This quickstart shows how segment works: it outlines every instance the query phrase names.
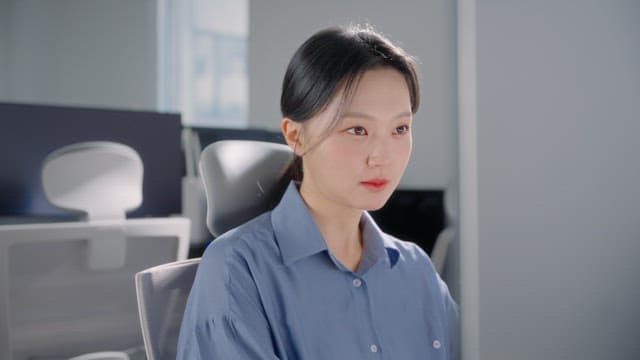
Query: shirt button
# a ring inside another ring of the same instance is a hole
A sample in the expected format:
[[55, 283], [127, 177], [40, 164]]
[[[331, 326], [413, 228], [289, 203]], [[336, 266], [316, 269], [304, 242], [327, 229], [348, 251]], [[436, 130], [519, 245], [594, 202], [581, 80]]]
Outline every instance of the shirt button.
[[378, 351], [378, 347], [374, 344], [373, 343], [370, 347], [371, 352], [373, 353], [377, 353]]
[[434, 340], [432, 345], [433, 345], [434, 350], [435, 349], [440, 349], [441, 345], [440, 341], [438, 340]]
[[353, 280], [353, 286], [358, 287], [360, 287], [362, 285], [362, 281], [359, 279], [357, 278]]

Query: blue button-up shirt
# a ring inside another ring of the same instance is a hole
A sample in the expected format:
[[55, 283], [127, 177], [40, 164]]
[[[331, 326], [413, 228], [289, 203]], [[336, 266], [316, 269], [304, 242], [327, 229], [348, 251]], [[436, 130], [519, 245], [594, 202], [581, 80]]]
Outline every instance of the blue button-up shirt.
[[358, 270], [354, 273], [342, 265], [331, 253], [295, 185], [291, 183], [277, 207], [241, 226], [224, 234], [211, 243], [202, 258], [184, 314], [178, 346], [178, 359], [350, 359], [458, 359], [458, 308], [450, 296], [446, 285], [439, 277], [426, 254], [416, 245], [398, 240], [382, 232], [365, 211], [361, 218], [363, 253]]

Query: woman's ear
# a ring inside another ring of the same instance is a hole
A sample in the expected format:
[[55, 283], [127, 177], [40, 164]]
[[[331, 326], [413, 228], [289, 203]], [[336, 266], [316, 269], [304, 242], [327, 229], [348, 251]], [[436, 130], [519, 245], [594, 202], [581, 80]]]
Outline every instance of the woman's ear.
[[297, 156], [302, 156], [303, 151], [303, 147], [301, 141], [302, 128], [302, 124], [294, 121], [288, 118], [283, 118], [281, 122], [281, 128], [284, 138], [288, 145], [294, 152]]

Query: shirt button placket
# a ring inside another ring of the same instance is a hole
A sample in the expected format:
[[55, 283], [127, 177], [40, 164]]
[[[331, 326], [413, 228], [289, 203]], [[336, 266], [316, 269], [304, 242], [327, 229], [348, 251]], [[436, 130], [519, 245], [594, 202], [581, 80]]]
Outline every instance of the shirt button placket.
[[[352, 281], [352, 285], [356, 288], [361, 288], [363, 284], [362, 280], [358, 278], [354, 278]], [[369, 348], [370, 352], [376, 354], [380, 351], [379, 347], [375, 344], [371, 344]]]

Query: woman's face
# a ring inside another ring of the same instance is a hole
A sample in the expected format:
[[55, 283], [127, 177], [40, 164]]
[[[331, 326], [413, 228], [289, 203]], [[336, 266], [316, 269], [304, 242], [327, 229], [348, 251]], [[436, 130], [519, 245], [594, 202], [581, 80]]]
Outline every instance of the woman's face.
[[297, 151], [303, 158], [303, 179], [301, 189], [303, 196], [314, 205], [365, 210], [376, 210], [383, 206], [397, 186], [409, 160], [412, 146], [411, 124], [412, 116], [409, 90], [404, 77], [396, 70], [389, 68], [378, 68], [367, 71], [363, 76], [337, 127], [324, 139], [327, 128], [333, 119], [342, 94], [337, 95], [325, 110], [302, 125], [302, 148]]

